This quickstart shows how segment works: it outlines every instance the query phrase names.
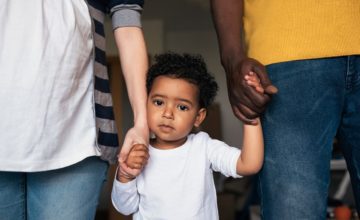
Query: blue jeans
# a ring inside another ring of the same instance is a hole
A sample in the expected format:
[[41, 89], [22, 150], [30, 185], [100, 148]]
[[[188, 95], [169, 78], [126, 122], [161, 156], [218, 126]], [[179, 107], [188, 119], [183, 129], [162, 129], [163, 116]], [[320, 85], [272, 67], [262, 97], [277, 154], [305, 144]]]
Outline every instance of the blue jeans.
[[108, 163], [96, 157], [90, 157], [74, 165], [61, 169], [43, 172], [26, 173], [14, 172], [0, 172], [0, 219], [9, 220], [82, 220], [87, 220], [94, 219], [100, 193], [107, 176]]
[[265, 144], [265, 160], [263, 168], [259, 175], [259, 192], [261, 197], [262, 215], [265, 220], [299, 219], [314, 220], [326, 219], [326, 213], [333, 139], [338, 133], [338, 139], [343, 151], [351, 177], [358, 213], [360, 209], [360, 61], [360, 56], [339, 57], [320, 59], [296, 61], [274, 64], [267, 66], [267, 70], [273, 83], [278, 87], [279, 93], [274, 96], [267, 110], [262, 118]]

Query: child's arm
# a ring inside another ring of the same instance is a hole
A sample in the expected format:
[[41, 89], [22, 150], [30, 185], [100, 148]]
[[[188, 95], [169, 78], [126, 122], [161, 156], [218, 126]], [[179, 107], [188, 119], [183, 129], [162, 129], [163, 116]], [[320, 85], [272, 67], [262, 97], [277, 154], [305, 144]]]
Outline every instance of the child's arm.
[[137, 211], [139, 207], [139, 204], [140, 198], [137, 190], [136, 181], [132, 181], [127, 183], [122, 183], [115, 179], [114, 181], [111, 195], [112, 203], [115, 209], [119, 212], [125, 215], [129, 215]]
[[[264, 154], [264, 150], [263, 135], [260, 120], [258, 119], [258, 125], [249, 125], [243, 124], [243, 145], [242, 150], [237, 163], [237, 173], [240, 175], [249, 175], [257, 173], [261, 169], [263, 162]], [[244, 77], [248, 85], [253, 87], [260, 93], [264, 93], [264, 90], [256, 73], [251, 72]]]
[[261, 168], [263, 163], [264, 153], [264, 147], [262, 130], [260, 121], [261, 120], [257, 119], [259, 123], [256, 125], [245, 125], [244, 123], [243, 130], [243, 144], [241, 152], [237, 162], [237, 173], [240, 175], [251, 175], [257, 173]]
[[[116, 209], [116, 210], [125, 215], [130, 215], [138, 210], [139, 202], [139, 195], [137, 191], [136, 181], [132, 181], [137, 176], [129, 176], [129, 174], [121, 170], [121, 167], [119, 167], [113, 186], [112, 193], [111, 198], [112, 196], [112, 201], [113, 205]], [[148, 160], [149, 156], [148, 149], [145, 145], [139, 144], [133, 146], [130, 151], [128, 157], [126, 161], [127, 166], [133, 169], [142, 170], [146, 164]]]

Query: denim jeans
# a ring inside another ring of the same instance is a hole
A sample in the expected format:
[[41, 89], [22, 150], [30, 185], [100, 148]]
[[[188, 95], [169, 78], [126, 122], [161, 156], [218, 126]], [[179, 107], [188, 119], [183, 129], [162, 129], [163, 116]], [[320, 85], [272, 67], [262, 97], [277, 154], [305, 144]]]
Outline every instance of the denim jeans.
[[273, 98], [262, 118], [265, 146], [265, 160], [263, 168], [259, 175], [259, 192], [261, 197], [262, 215], [264, 220], [296, 220], [300, 219], [313, 220], [326, 219], [327, 200], [330, 175], [330, 162], [332, 155], [332, 146], [334, 138], [337, 134], [350, 172], [358, 213], [360, 209], [360, 61], [360, 56], [346, 56], [340, 57], [286, 62], [267, 66], [267, 70], [273, 83], [278, 87], [279, 91]]
[[0, 219], [9, 220], [89, 220], [94, 219], [100, 193], [107, 176], [108, 163], [96, 157], [90, 157], [74, 165], [64, 168], [50, 171], [29, 173], [11, 172], [0, 172]]

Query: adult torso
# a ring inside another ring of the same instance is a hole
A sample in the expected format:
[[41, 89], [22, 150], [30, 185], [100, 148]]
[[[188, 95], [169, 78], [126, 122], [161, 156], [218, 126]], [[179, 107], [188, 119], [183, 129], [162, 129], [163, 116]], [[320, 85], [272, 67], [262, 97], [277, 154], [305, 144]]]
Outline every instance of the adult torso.
[[0, 9], [0, 24], [2, 28], [0, 36], [0, 88], [0, 114], [2, 118], [0, 125], [0, 170], [17, 171], [37, 171], [54, 169], [73, 164], [89, 156], [99, 154], [95, 146], [96, 134], [93, 105], [93, 44], [91, 28], [91, 21], [85, 1], [64, 1], [42, 0], [33, 1], [11, 0], [6, 0]]
[[360, 0], [348, 0], [344, 1], [334, 0], [321, 0], [317, 1], [309, 0], [298, 0], [294, 1], [284, 0], [245, 0], [245, 6], [244, 25], [246, 38], [246, 42], [249, 56], [257, 59], [265, 64], [277, 63], [286, 61], [328, 57], [357, 54], [360, 54], [360, 15], [359, 11], [360, 5]]

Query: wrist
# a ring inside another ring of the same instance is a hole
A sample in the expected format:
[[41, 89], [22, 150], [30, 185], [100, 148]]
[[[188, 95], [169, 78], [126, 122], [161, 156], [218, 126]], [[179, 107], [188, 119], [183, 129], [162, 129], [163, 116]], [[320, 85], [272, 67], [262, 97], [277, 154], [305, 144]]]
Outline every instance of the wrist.
[[[146, 92], [144, 95], [144, 97], [138, 98], [138, 102], [137, 102], [133, 104], [132, 103], [133, 117], [134, 124], [145, 122], [147, 122], [147, 97]], [[147, 91], [143, 91], [145, 92]]]
[[119, 173], [118, 172], [117, 179], [118, 181], [122, 183], [127, 183], [135, 179], [135, 177], [127, 176], [123, 174]]
[[146, 117], [144, 118], [138, 118], [134, 120], [134, 127], [136, 127], [144, 129], [148, 129], [148, 125]]
[[121, 165], [120, 164], [117, 170], [116, 177], [116, 178], [119, 182], [124, 183], [130, 182], [131, 181], [135, 179], [137, 177], [126, 172], [122, 169]]
[[244, 53], [240, 52], [233, 51], [226, 54], [227, 55], [222, 55], [221, 59], [221, 63], [224, 69], [226, 74], [226, 78], [229, 80], [233, 80], [233, 75], [235, 74], [236, 76], [241, 69], [242, 65], [247, 58], [247, 57]]
[[149, 127], [148, 126], [147, 121], [147, 116], [146, 112], [144, 113], [138, 114], [135, 116], [134, 117], [134, 127], [145, 128]]
[[224, 47], [222, 48], [220, 53], [221, 63], [224, 67], [230, 63], [238, 62], [239, 63], [246, 58], [247, 58], [245, 51], [239, 46], [237, 47], [231, 47], [231, 45], [228, 47]]

